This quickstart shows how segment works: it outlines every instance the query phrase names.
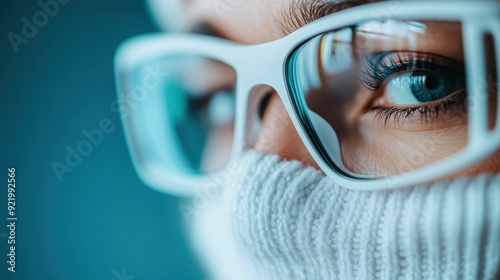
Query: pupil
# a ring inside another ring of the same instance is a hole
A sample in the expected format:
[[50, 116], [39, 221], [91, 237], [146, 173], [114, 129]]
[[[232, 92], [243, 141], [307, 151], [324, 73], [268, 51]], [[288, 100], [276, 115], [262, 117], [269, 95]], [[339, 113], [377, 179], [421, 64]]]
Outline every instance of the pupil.
[[435, 77], [437, 76], [430, 74], [426, 74], [428, 75], [424, 76], [425, 84], [426, 87], [431, 90], [436, 89], [439, 85], [440, 83], [438, 77]]
[[441, 88], [444, 86], [440, 77], [433, 72], [422, 70], [424, 71], [416, 71], [412, 74], [413, 79], [410, 86], [413, 94], [418, 101], [423, 102], [428, 102], [436, 100], [441, 98], [447, 95], [447, 91]]
[[440, 84], [440, 80], [438, 76], [431, 72], [427, 71], [421, 71], [415, 71], [412, 76], [413, 76], [415, 80], [414, 79], [413, 83], [416, 87], [417, 85], [424, 89], [432, 90], [438, 88]]

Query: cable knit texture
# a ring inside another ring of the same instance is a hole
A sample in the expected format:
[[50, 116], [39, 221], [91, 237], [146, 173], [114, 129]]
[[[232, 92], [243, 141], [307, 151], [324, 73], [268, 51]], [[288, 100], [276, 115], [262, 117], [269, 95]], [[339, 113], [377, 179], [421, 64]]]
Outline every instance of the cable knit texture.
[[281, 161], [277, 156], [263, 155], [255, 151], [247, 151], [233, 168], [231, 179], [226, 188], [197, 214], [192, 227], [195, 245], [212, 276], [217, 279], [495, 279], [499, 269], [500, 259], [500, 175], [490, 175], [472, 179], [468, 178], [399, 190], [370, 192], [364, 191], [353, 191], [342, 188], [313, 168], [304, 168], [298, 161]]

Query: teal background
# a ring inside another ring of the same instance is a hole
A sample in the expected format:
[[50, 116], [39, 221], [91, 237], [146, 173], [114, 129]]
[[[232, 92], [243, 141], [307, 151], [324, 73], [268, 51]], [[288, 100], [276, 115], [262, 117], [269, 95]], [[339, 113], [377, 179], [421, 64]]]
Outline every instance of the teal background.
[[[124, 267], [129, 280], [164, 279], [202, 279], [203, 275], [195, 258], [189, 250], [182, 218], [178, 206], [181, 200], [151, 190], [140, 181], [132, 167], [118, 115], [110, 109], [116, 97], [113, 73], [113, 55], [119, 43], [131, 36], [147, 32], [156, 31], [143, 0], [71, 0], [43, 27], [39, 28], [37, 35], [19, 47], [19, 54], [15, 53], [7, 37], [9, 31], [21, 35], [22, 17], [32, 18], [33, 14], [41, 9], [36, 1], [2, 0], [0, 4], [0, 96], [1, 116], [0, 199], [0, 279], [117, 279], [111, 271], [121, 272]], [[104, 135], [103, 141], [72, 172], [63, 175], [63, 181], [59, 182], [51, 166], [53, 160], [64, 164], [68, 145], [74, 148], [84, 137], [80, 131], [95, 129], [103, 118], [110, 118], [116, 128], [112, 133]], [[7, 244], [4, 236], [7, 232], [7, 167], [16, 167], [16, 213], [18, 218], [16, 230], [16, 274], [7, 272]]]

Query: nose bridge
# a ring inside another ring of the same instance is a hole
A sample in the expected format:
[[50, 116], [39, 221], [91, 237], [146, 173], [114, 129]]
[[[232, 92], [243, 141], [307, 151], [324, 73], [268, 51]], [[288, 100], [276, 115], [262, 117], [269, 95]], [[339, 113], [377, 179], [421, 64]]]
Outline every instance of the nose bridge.
[[[241, 50], [241, 56], [237, 58], [236, 69], [238, 76], [239, 111], [243, 112], [239, 117], [236, 138], [243, 144], [236, 149], [252, 148], [267, 154], [276, 154], [283, 159], [291, 159], [300, 160], [307, 165], [316, 166], [315, 162], [304, 145], [289, 115], [291, 108], [287, 107], [286, 87], [284, 80], [287, 54], [288, 50], [280, 49], [279, 44], [272, 46], [271, 43], [258, 46], [246, 47]], [[274, 92], [262, 120], [258, 120], [256, 115], [261, 100], [269, 91], [262, 91], [262, 85], [273, 87]], [[261, 123], [256, 126], [256, 121]]]
[[285, 77], [285, 62], [287, 55], [287, 49], [283, 49], [283, 44], [276, 42], [272, 42], [266, 44], [255, 46], [244, 47], [237, 58], [239, 63], [236, 63], [235, 69], [237, 72], [238, 79], [237, 88], [238, 94], [242, 103], [240, 108], [245, 107], [245, 111], [248, 119], [252, 119], [259, 104], [262, 99], [269, 91], [267, 90], [257, 90], [269, 85], [280, 97], [284, 103], [288, 103], [283, 99], [288, 99], [286, 95], [287, 88], [284, 81]]

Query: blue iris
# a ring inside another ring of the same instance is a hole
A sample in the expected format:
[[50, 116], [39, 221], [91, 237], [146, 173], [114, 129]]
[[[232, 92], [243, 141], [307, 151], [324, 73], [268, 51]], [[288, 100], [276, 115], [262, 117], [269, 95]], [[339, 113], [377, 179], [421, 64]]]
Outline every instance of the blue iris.
[[435, 101], [444, 98], [457, 90], [463, 86], [459, 74], [455, 71], [450, 72], [448, 68], [448, 71], [440, 71], [441, 73], [425, 70], [417, 70], [413, 72], [410, 81], [410, 85], [411, 91], [417, 100], [423, 103]]

